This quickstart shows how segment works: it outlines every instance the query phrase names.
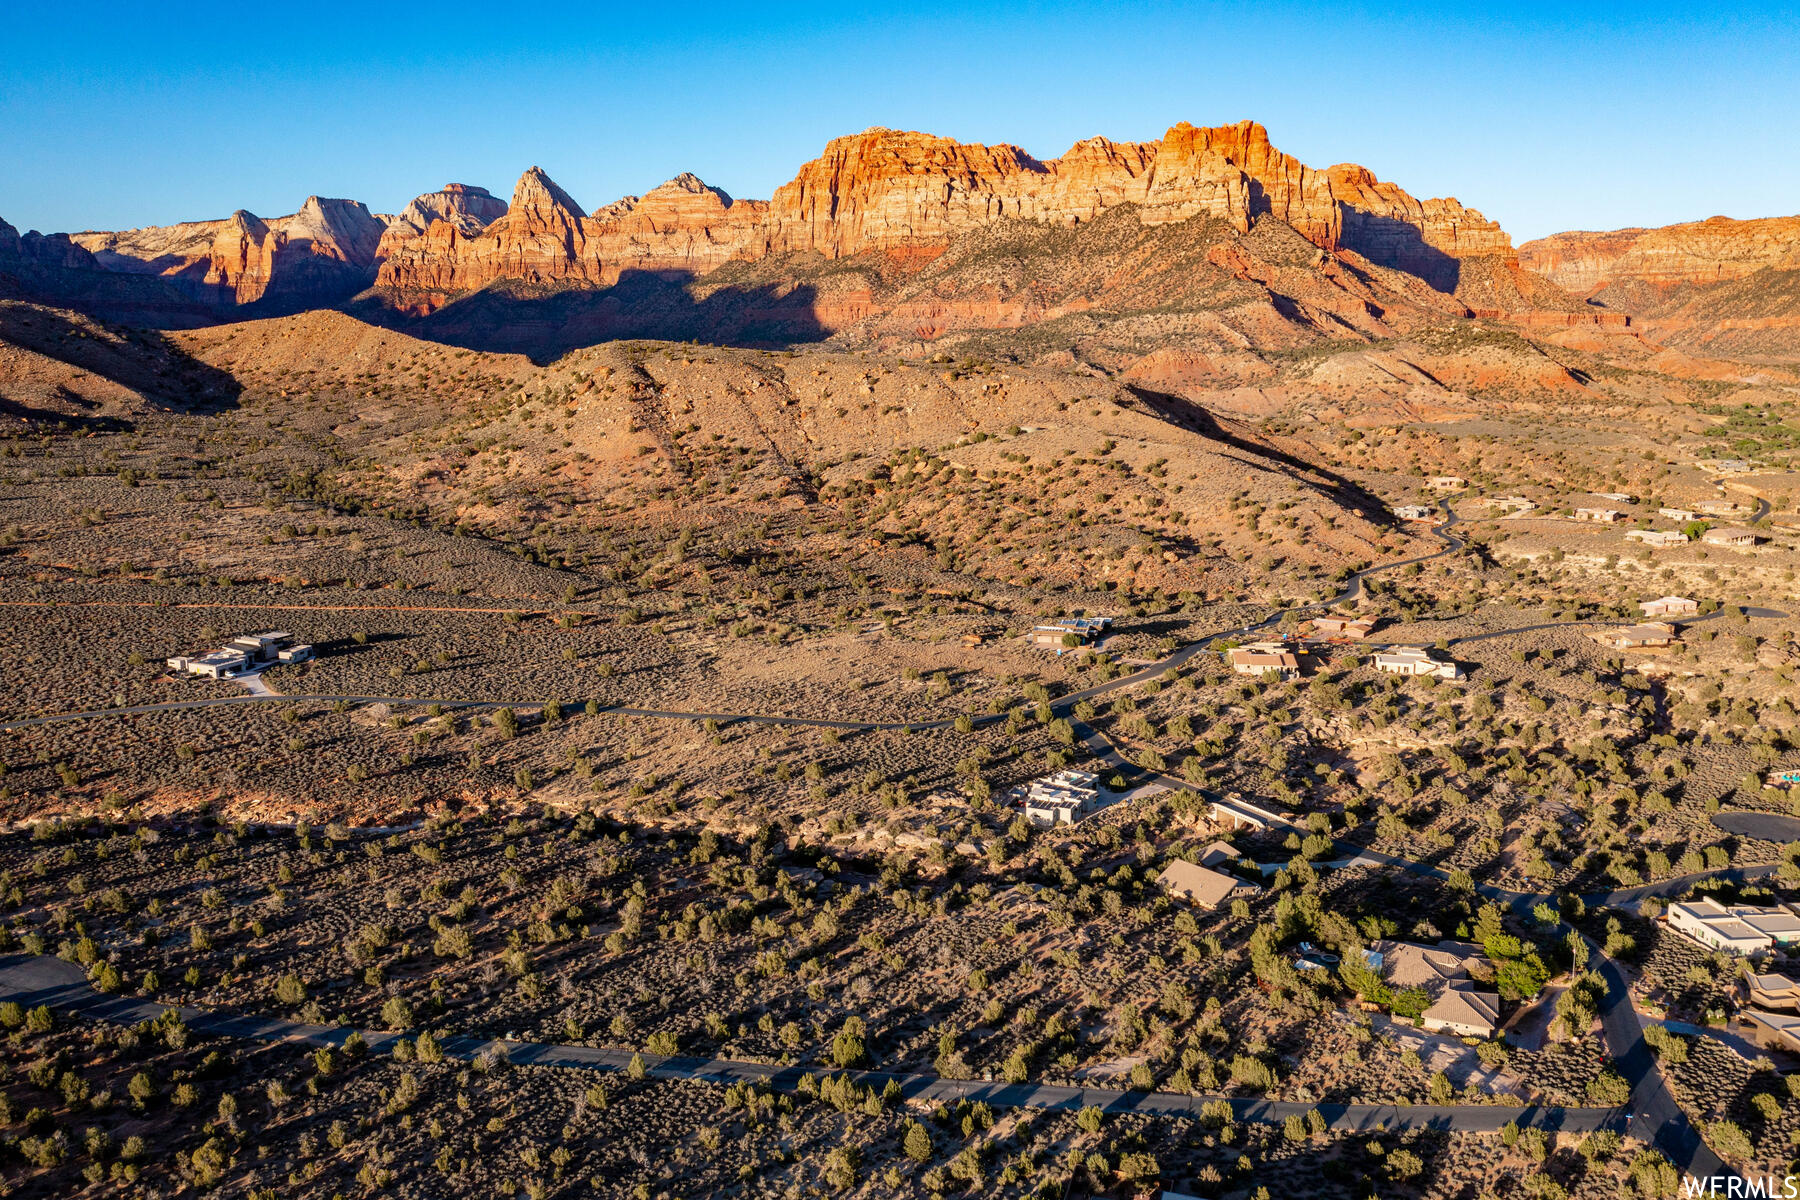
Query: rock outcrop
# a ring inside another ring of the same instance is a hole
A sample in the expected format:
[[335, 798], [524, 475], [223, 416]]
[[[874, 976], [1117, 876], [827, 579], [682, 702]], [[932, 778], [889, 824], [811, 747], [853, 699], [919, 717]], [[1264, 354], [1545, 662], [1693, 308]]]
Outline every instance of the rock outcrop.
[[507, 204], [481, 187], [458, 183], [448, 183], [441, 189], [416, 196], [401, 212], [389, 218], [375, 255], [376, 261], [385, 261], [395, 246], [424, 234], [433, 222], [445, 221], [464, 237], [477, 235], [507, 212]]
[[159, 276], [178, 283], [201, 299], [240, 305], [261, 301], [272, 292], [293, 302], [324, 301], [355, 292], [371, 280], [378, 247], [388, 226], [358, 201], [311, 197], [293, 215], [265, 220], [241, 209], [225, 219], [111, 232], [83, 232], [71, 239], [93, 255], [99, 266], [122, 273]]
[[1511, 239], [1494, 223], [1452, 199], [1422, 201], [1353, 164], [1315, 170], [1273, 148], [1262, 125], [1247, 121], [1214, 129], [1178, 124], [1157, 142], [1118, 143], [1099, 137], [1079, 142], [1060, 158], [1041, 161], [1015, 146], [963, 144], [947, 138], [878, 128], [833, 140], [768, 202], [738, 201], [686, 174], [641, 197], [627, 197], [587, 216], [537, 168], [525, 174], [508, 215], [476, 234], [427, 227], [413, 239], [392, 238], [377, 284], [397, 302], [418, 310], [503, 278], [530, 283], [611, 284], [627, 271], [702, 275], [729, 261], [802, 252], [837, 258], [904, 248], [940, 249], [960, 233], [1003, 219], [1073, 226], [1134, 204], [1144, 225], [1175, 223], [1202, 216], [1223, 220], [1242, 233], [1263, 217], [1285, 222], [1326, 253], [1346, 251], [1417, 276], [1441, 292], [1456, 292], [1462, 259], [1495, 258], [1516, 271]]
[[1623, 283], [1640, 283], [1665, 291], [1685, 285], [1700, 286], [1743, 278], [1763, 269], [1800, 269], [1800, 216], [1746, 220], [1721, 217], [1651, 229], [1635, 228], [1604, 232], [1564, 232], [1520, 246], [1521, 264], [1575, 294], [1591, 295]]

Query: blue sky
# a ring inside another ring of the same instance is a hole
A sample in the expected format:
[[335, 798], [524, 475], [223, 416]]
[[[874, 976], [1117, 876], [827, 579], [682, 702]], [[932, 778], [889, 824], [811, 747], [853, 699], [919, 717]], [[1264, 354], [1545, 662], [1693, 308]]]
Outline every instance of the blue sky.
[[1177, 120], [1216, 125], [1247, 117], [1264, 122], [1277, 146], [1313, 165], [1355, 160], [1420, 196], [1454, 195], [1499, 221], [1519, 240], [1562, 229], [1800, 213], [1800, 11], [1769, 7], [1516, 5], [1121, 4], [833, 5], [683, 4], [266, 6], [71, 2], [14, 7], [0, 33], [0, 215], [23, 229], [110, 228], [221, 216], [240, 206], [266, 216], [292, 212], [308, 193], [354, 197], [383, 212], [449, 180], [478, 183], [505, 197], [522, 169], [538, 163], [589, 209], [689, 170], [739, 196], [766, 197], [832, 136], [879, 124], [980, 141], [1010, 141], [1043, 158], [1088, 135], [1151, 140]]

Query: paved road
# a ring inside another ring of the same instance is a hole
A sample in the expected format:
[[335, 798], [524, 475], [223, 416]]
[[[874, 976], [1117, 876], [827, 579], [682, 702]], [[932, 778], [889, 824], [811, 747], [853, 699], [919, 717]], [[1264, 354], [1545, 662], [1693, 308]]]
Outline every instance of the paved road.
[[[1316, 1109], [1332, 1129], [1348, 1131], [1405, 1128], [1423, 1128], [1495, 1133], [1507, 1123], [1570, 1132], [1624, 1128], [1629, 1115], [1617, 1108], [1540, 1106], [1303, 1104], [1242, 1097], [1214, 1097], [1082, 1087], [950, 1080], [931, 1074], [847, 1071], [856, 1082], [881, 1090], [892, 1080], [908, 1100], [953, 1103], [961, 1099], [981, 1100], [996, 1108], [1073, 1109], [1096, 1107], [1109, 1112], [1195, 1114], [1210, 1100], [1224, 1099], [1239, 1122], [1278, 1123]], [[53, 957], [10, 956], [0, 959], [0, 998], [116, 1024], [133, 1024], [162, 1017], [170, 1008], [150, 1001], [95, 992], [78, 966]], [[623, 1070], [634, 1056], [630, 1051], [451, 1035], [440, 1042], [447, 1056], [464, 1060], [499, 1050], [513, 1063], [578, 1069]], [[183, 1023], [201, 1035], [316, 1046], [343, 1045], [352, 1029], [184, 1007], [178, 1009]], [[641, 1056], [650, 1077], [725, 1083], [754, 1082], [792, 1093], [807, 1069], [735, 1060], [646, 1054]], [[360, 1030], [371, 1050], [387, 1050], [401, 1035], [390, 1031]]]
[[1691, 1176], [1706, 1177], [1731, 1173], [1704, 1142], [1675, 1099], [1643, 1035], [1642, 1025], [1631, 1001], [1627, 984], [1620, 967], [1588, 940], [1593, 965], [1606, 984], [1607, 994], [1602, 1002], [1600, 1016], [1613, 1066], [1631, 1086], [1630, 1117], [1625, 1132], [1656, 1147], [1677, 1170]]

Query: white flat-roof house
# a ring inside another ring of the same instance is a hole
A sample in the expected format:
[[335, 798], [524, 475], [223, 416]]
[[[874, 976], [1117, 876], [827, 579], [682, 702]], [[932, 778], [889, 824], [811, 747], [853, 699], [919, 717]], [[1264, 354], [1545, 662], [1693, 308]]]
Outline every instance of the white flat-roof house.
[[1433, 518], [1437, 510], [1431, 506], [1421, 505], [1402, 505], [1392, 509], [1393, 514], [1400, 519], [1410, 521], [1418, 521], [1429, 520]]
[[219, 679], [231, 678], [241, 673], [251, 665], [247, 656], [241, 652], [232, 650], [215, 650], [196, 656], [178, 656], [167, 659], [166, 664], [171, 671], [202, 678]]
[[1098, 796], [1098, 777], [1092, 773], [1073, 769], [1067, 769], [1048, 777], [1034, 781], [1028, 786], [1024, 800], [1024, 814], [1030, 823], [1044, 827], [1075, 823], [1092, 807]]
[[1699, 518], [1694, 510], [1672, 507], [1664, 507], [1658, 509], [1658, 515], [1668, 519], [1683, 522], [1691, 522]]
[[1800, 925], [1787, 910], [1767, 910], [1746, 906], [1725, 907], [1707, 897], [1696, 900], [1672, 903], [1666, 913], [1669, 926], [1716, 950], [1746, 957], [1770, 951], [1777, 943], [1776, 933], [1781, 933], [1788, 942], [1800, 937]]
[[1420, 647], [1401, 647], [1376, 654], [1374, 658], [1375, 669], [1383, 673], [1410, 676], [1434, 676], [1447, 679], [1457, 679], [1462, 677], [1462, 670], [1459, 664], [1437, 660]]
[[242, 635], [234, 638], [223, 648], [195, 656], [179, 656], [168, 658], [165, 663], [171, 671], [203, 678], [223, 679], [274, 664], [303, 662], [313, 657], [313, 647], [296, 643], [293, 634], [280, 630]]

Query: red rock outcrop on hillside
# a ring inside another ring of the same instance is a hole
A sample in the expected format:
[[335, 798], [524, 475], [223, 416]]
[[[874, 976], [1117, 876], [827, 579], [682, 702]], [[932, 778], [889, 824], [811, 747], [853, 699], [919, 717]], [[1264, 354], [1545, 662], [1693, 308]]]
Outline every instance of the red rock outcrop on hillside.
[[1651, 229], [1636, 228], [1602, 232], [1564, 232], [1524, 244], [1519, 251], [1522, 265], [1575, 294], [1593, 294], [1620, 283], [1636, 282], [1667, 290], [1681, 285], [1704, 285], [1742, 278], [1765, 268], [1800, 269], [1800, 216], [1739, 220], [1721, 217]]

